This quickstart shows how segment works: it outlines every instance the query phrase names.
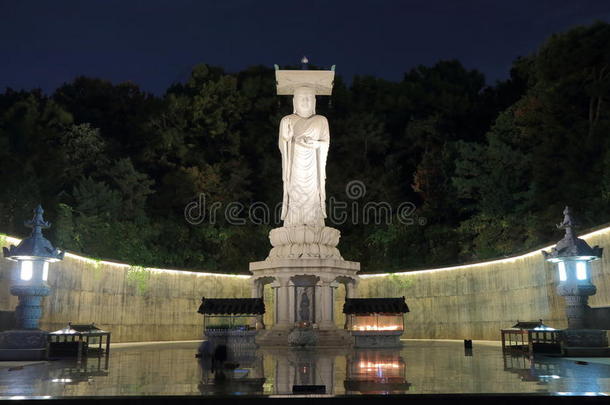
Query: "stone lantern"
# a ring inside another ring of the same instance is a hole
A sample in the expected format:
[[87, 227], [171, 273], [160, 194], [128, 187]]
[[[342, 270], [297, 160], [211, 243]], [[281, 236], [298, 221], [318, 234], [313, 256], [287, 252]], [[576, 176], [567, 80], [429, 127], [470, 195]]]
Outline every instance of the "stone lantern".
[[51, 290], [47, 283], [49, 268], [49, 263], [58, 261], [63, 259], [64, 253], [53, 247], [49, 241], [42, 235], [42, 229], [49, 228], [50, 224], [43, 219], [43, 209], [39, 204], [34, 211], [33, 219], [25, 222], [25, 226], [33, 228], [31, 236], [21, 241], [18, 246], [3, 247], [4, 257], [17, 263], [17, 271], [10, 289], [11, 294], [18, 297], [19, 303], [15, 310], [16, 324], [17, 329], [0, 333], [0, 360], [33, 360], [44, 359], [46, 355], [47, 339], [47, 332], [39, 329], [39, 321], [42, 314], [41, 302], [43, 297], [48, 296]]
[[607, 336], [605, 330], [598, 329], [591, 321], [591, 315], [592, 311], [588, 304], [588, 298], [596, 293], [596, 288], [591, 281], [591, 261], [601, 258], [603, 249], [598, 246], [591, 247], [583, 240], [575, 236], [573, 229], [575, 225], [570, 209], [566, 207], [563, 212], [564, 216], [563, 222], [556, 227], [560, 229], [565, 229], [565, 235], [550, 252], [541, 251], [545, 260], [556, 264], [559, 278], [557, 293], [565, 298], [568, 329], [558, 332], [563, 354], [568, 355], [596, 356], [609, 354]]
[[564, 221], [556, 227], [559, 229], [565, 229], [565, 235], [550, 252], [542, 252], [545, 260], [556, 264], [559, 276], [558, 294], [565, 297], [568, 322], [568, 329], [582, 329], [586, 327], [588, 311], [588, 297], [596, 293], [596, 287], [591, 282], [591, 261], [601, 258], [603, 249], [597, 246], [591, 247], [583, 240], [575, 236], [573, 230], [574, 224], [569, 207], [564, 209]]

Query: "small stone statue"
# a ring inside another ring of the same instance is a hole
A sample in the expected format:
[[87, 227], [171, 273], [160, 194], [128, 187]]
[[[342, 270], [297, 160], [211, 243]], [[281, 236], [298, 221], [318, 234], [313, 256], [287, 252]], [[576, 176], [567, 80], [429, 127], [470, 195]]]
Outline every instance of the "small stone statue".
[[299, 313], [301, 322], [302, 321], [309, 321], [310, 319], [310, 313], [309, 309], [310, 303], [306, 290], [302, 292]]

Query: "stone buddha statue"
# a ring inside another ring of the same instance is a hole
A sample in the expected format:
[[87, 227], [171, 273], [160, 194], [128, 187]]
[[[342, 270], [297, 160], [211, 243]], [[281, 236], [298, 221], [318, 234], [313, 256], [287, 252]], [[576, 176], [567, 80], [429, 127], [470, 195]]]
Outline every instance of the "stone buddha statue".
[[326, 216], [325, 203], [325, 195], [326, 163], [330, 138], [328, 122], [325, 116], [315, 115], [315, 89], [308, 87], [299, 87], [295, 89], [293, 99], [294, 113], [283, 117], [280, 123], [279, 136], [279, 147], [282, 157], [283, 201], [281, 215], [285, 227], [304, 225], [324, 227], [324, 220]]
[[282, 227], [271, 230], [269, 236], [272, 247], [268, 259], [342, 259], [337, 246], [341, 233], [336, 229], [325, 226], [326, 210], [326, 165], [330, 139], [329, 125], [326, 117], [316, 114], [316, 95], [331, 95], [335, 71], [287, 70], [276, 70], [277, 95], [293, 95], [293, 113], [282, 118], [279, 125], [279, 134], [278, 145], [281, 153], [282, 165], [283, 194], [281, 214]]

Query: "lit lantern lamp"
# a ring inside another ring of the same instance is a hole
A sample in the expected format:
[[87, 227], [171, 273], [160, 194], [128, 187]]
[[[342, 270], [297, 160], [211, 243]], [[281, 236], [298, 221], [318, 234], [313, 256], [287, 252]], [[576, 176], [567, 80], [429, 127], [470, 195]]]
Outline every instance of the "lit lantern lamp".
[[25, 222], [25, 226], [33, 229], [31, 236], [21, 241], [18, 246], [3, 247], [4, 257], [17, 263], [17, 273], [13, 280], [13, 284], [10, 289], [11, 293], [19, 298], [19, 303], [15, 310], [15, 314], [17, 330], [8, 331], [0, 334], [0, 360], [37, 360], [46, 358], [47, 337], [48, 333], [39, 329], [39, 321], [42, 314], [41, 302], [43, 297], [49, 295], [50, 288], [47, 284], [49, 272], [49, 264], [63, 259], [64, 253], [55, 248], [51, 244], [42, 234], [42, 229], [49, 228], [50, 224], [43, 219], [43, 209], [39, 204], [34, 211], [33, 219]]
[[559, 282], [557, 289], [558, 294], [565, 297], [567, 309], [568, 329], [582, 329], [586, 327], [588, 310], [588, 297], [596, 293], [596, 287], [591, 282], [591, 261], [601, 258], [603, 249], [597, 246], [591, 247], [583, 240], [576, 237], [573, 231], [574, 224], [570, 210], [567, 206], [564, 211], [564, 221], [556, 227], [565, 230], [565, 235], [550, 252], [542, 252], [545, 260], [556, 264]]

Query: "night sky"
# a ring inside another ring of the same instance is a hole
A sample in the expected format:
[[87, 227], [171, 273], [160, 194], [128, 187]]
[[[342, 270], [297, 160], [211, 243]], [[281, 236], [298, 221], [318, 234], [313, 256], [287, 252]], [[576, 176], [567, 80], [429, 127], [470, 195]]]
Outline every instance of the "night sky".
[[193, 64], [202, 63], [223, 66], [231, 73], [253, 65], [295, 64], [306, 54], [312, 63], [324, 67], [336, 64], [338, 73], [348, 80], [356, 74], [371, 74], [391, 80], [400, 80], [404, 72], [420, 64], [431, 65], [441, 59], [457, 58], [468, 68], [475, 68], [485, 73], [488, 83], [508, 77], [511, 62], [517, 57], [532, 52], [552, 33], [564, 31], [575, 25], [592, 23], [596, 20], [610, 21], [610, 1], [465, 0], [353, 1], [313, 0], [298, 2], [254, 0], [182, 1], [146, 1], [112, 0], [44, 1], [0, 0], [0, 88], [28, 89], [39, 87], [48, 92], [79, 75], [98, 77], [114, 82], [133, 81], [145, 90], [160, 94], [173, 82], [186, 80]]

